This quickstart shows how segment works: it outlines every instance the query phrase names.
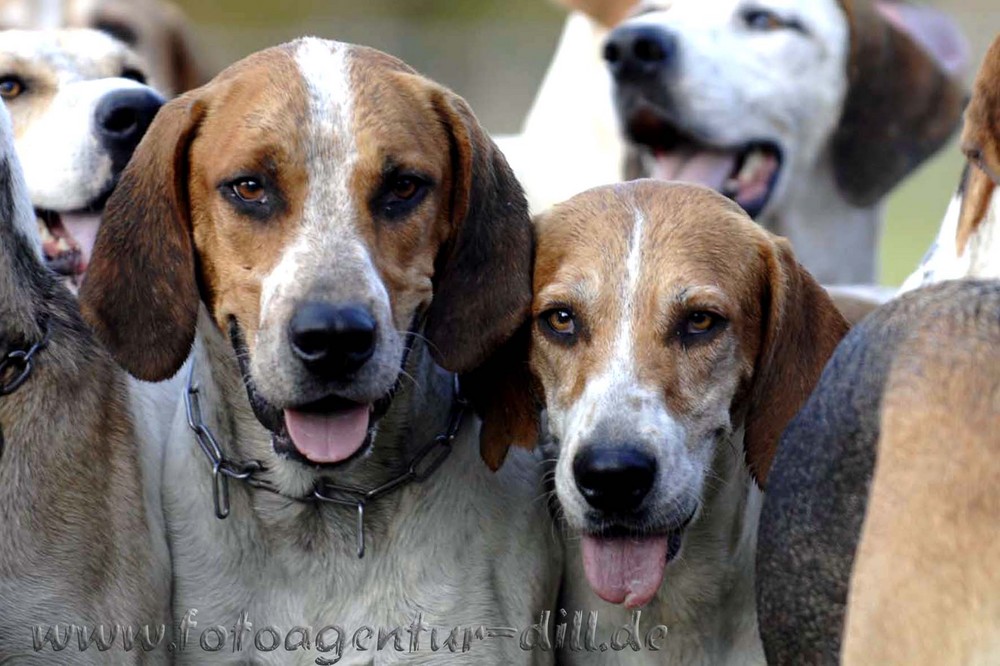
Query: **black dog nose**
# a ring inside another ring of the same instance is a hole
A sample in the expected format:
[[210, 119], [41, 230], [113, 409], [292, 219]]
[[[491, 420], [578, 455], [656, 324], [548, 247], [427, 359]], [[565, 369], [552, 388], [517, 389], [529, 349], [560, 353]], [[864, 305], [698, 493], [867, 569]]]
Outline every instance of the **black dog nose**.
[[606, 40], [603, 54], [613, 76], [618, 79], [640, 79], [653, 77], [675, 62], [678, 48], [676, 36], [665, 29], [650, 25], [623, 25], [613, 30]]
[[289, 335], [292, 351], [310, 371], [327, 379], [343, 379], [360, 369], [374, 352], [376, 337], [376, 324], [370, 313], [364, 308], [355, 305], [341, 306], [323, 303], [308, 303], [298, 307], [289, 324]]
[[613, 447], [590, 447], [577, 454], [573, 462], [573, 468], [576, 485], [586, 500], [593, 508], [604, 511], [619, 512], [636, 510], [649, 493], [654, 483], [657, 467], [655, 458], [637, 448], [617, 446]]
[[164, 102], [163, 98], [151, 89], [145, 88], [137, 88], [111, 92], [100, 101], [96, 109], [94, 119], [97, 139], [110, 155], [114, 169], [117, 173], [124, 168]]

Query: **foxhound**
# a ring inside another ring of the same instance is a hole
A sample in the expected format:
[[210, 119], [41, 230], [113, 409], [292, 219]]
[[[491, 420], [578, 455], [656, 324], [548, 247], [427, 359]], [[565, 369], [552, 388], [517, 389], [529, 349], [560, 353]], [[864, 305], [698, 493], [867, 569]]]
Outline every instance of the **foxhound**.
[[21, 161], [43, 239], [47, 264], [75, 287], [83, 277], [97, 230], [100, 211], [134, 150], [164, 100], [160, 94], [146, 84], [145, 66], [129, 48], [98, 31], [83, 29], [57, 31], [0, 31], [0, 98], [12, 116], [16, 149]]
[[[594, 649], [566, 644], [559, 656], [570, 664], [763, 664], [755, 617], [753, 568], [760, 495], [780, 432], [806, 398], [847, 325], [825, 292], [795, 261], [787, 243], [760, 228], [734, 203], [705, 187], [644, 180], [592, 189], [558, 205], [537, 220], [534, 290], [527, 345], [530, 377], [514, 362], [494, 380], [495, 390], [507, 396], [508, 441], [528, 445], [541, 435], [542, 451], [551, 462], [554, 491], [563, 520], [577, 539], [569, 539], [561, 609], [569, 613], [597, 611]], [[622, 627], [633, 628], [634, 642], [614, 633]], [[611, 637], [611, 650], [601, 650], [599, 642]]]
[[933, 9], [877, 0], [719, 0], [707, 4], [698, 0], [647, 0], [606, 38], [604, 56], [614, 76], [616, 113], [631, 150], [627, 174], [701, 183], [728, 195], [766, 228], [789, 239], [803, 265], [824, 284], [868, 284], [875, 283], [883, 198], [910, 172], [943, 145], [957, 128], [965, 96], [958, 74], [968, 58], [965, 42], [949, 19]]
[[997, 193], [1000, 180], [1000, 38], [996, 38], [988, 51], [976, 78], [972, 98], [966, 112], [961, 144], [968, 161], [957, 192], [947, 210], [937, 238], [917, 269], [901, 287], [904, 292], [929, 283], [965, 277], [1000, 278], [1000, 197]]
[[0, 600], [0, 662], [21, 664], [50, 663], [67, 660], [81, 664], [168, 664], [170, 573], [166, 543], [157, 497], [150, 489], [159, 485], [147, 476], [139, 454], [147, 430], [133, 418], [134, 400], [126, 376], [83, 324], [76, 301], [43, 264], [41, 244], [27, 188], [15, 153], [13, 132], [8, 112], [0, 106]]
[[[86, 317], [123, 366], [140, 379], [159, 380], [179, 372], [193, 346], [188, 389], [172, 429], [164, 463], [164, 500], [174, 571], [174, 611], [187, 627], [231, 626], [245, 614], [258, 633], [238, 639], [243, 648], [206, 653], [194, 639], [175, 655], [180, 662], [333, 663], [332, 659], [390, 661], [403, 651], [412, 662], [482, 664], [549, 663], [551, 652], [526, 650], [504, 628], [530, 627], [555, 603], [562, 553], [544, 502], [539, 461], [520, 450], [495, 474], [479, 458], [480, 427], [464, 404], [486, 405], [486, 394], [451, 373], [472, 373], [512, 335], [531, 303], [532, 228], [522, 191], [506, 163], [463, 100], [390, 56], [364, 47], [307, 38], [254, 54], [162, 108], [109, 201], [81, 298]], [[277, 649], [274, 637], [299, 627], [309, 635], [302, 650]], [[414, 624], [425, 629], [403, 645], [380, 637]], [[219, 632], [205, 639], [217, 647]]]
[[996, 575], [1000, 538], [996, 517], [1000, 509], [1000, 467], [997, 452], [1000, 340], [1000, 286], [994, 281], [963, 280], [917, 289], [889, 303], [852, 330], [835, 353], [812, 396], [784, 434], [770, 474], [760, 528], [757, 574], [760, 627], [769, 664], [873, 664], [923, 666], [996, 663], [1000, 650], [1000, 583]]
[[91, 28], [104, 33], [127, 46], [139, 55], [148, 74], [150, 84], [168, 96], [189, 90], [205, 82], [207, 69], [197, 51], [188, 21], [177, 6], [168, 0], [0, 0], [0, 29], [29, 29], [50, 30], [64, 28]]

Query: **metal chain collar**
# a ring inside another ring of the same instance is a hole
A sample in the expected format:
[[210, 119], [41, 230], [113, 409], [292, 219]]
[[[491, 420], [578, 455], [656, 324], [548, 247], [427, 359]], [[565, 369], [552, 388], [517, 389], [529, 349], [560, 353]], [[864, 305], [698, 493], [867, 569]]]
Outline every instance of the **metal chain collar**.
[[214, 511], [217, 518], [224, 519], [230, 514], [229, 479], [243, 481], [252, 487], [262, 489], [292, 500], [305, 503], [329, 503], [355, 507], [357, 512], [357, 551], [359, 559], [365, 555], [365, 510], [368, 503], [409, 483], [420, 483], [430, 477], [442, 464], [451, 453], [452, 446], [468, 410], [468, 401], [461, 396], [458, 376], [454, 375], [452, 406], [446, 430], [426, 444], [411, 458], [404, 472], [385, 483], [368, 490], [355, 487], [336, 484], [325, 478], [318, 480], [311, 493], [304, 496], [288, 496], [265, 480], [256, 477], [267, 469], [260, 461], [234, 461], [227, 458], [202, 417], [199, 398], [199, 388], [194, 379], [194, 364], [192, 363], [185, 396], [187, 422], [212, 467]]
[[[47, 318], [41, 325], [43, 329], [43, 337], [26, 350], [17, 350], [8, 352], [0, 361], [0, 397], [12, 394], [24, 384], [30, 376], [34, 368], [34, 358], [36, 354], [47, 346], [50, 338], [50, 327]], [[1, 380], [10, 369], [16, 370], [12, 378], [8, 381]]]

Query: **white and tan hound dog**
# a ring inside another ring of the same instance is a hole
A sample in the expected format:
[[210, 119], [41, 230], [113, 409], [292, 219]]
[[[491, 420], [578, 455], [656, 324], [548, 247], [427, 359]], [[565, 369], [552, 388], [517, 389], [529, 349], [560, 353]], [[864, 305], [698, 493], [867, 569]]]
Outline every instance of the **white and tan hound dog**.
[[617, 116], [634, 152], [628, 174], [702, 183], [738, 201], [762, 226], [790, 240], [800, 261], [824, 284], [872, 284], [876, 279], [882, 200], [907, 174], [944, 144], [957, 127], [965, 95], [957, 75], [966, 59], [965, 43], [948, 18], [929, 8], [876, 0], [649, 0], [609, 35], [604, 53], [615, 78]]
[[0, 32], [0, 97], [13, 119], [15, 142], [44, 239], [44, 251], [50, 267], [73, 283], [78, 283], [85, 270], [99, 223], [99, 214], [125, 166], [164, 99], [145, 83], [146, 69], [140, 58], [123, 44], [98, 31], [83, 29], [55, 31], [12, 30]]
[[1000, 278], [1000, 145], [1000, 38], [996, 38], [987, 53], [975, 81], [972, 99], [965, 113], [965, 124], [962, 137], [962, 148], [969, 162], [963, 174], [958, 191], [950, 203], [937, 238], [918, 268], [903, 285], [902, 291], [907, 291], [926, 284], [965, 277]]
[[143, 60], [143, 69], [147, 70], [150, 84], [168, 96], [189, 90], [207, 81], [206, 68], [194, 48], [191, 30], [185, 17], [176, 5], [168, 0], [0, 0], [0, 28], [48, 30], [67, 28], [88, 28], [98, 30], [117, 40], [137, 53]]
[[[264, 51], [235, 64], [208, 84], [167, 104], [160, 112], [109, 202], [82, 297], [84, 312], [121, 363], [138, 377], [156, 381], [177, 372], [194, 344], [192, 390], [174, 425], [165, 461], [164, 498], [175, 575], [174, 609], [203, 627], [236, 623], [245, 612], [255, 627], [310, 628], [311, 650], [268, 652], [273, 636], [242, 638], [243, 651], [178, 651], [181, 662], [327, 663], [333, 657], [379, 663], [401, 658], [391, 643], [378, 653], [372, 633], [416, 622], [435, 629], [437, 653], [426, 630], [404, 658], [414, 663], [547, 663], [552, 653], [521, 649], [517, 637], [474, 639], [470, 650], [444, 640], [456, 626], [482, 637], [476, 627], [528, 627], [555, 604], [562, 555], [542, 495], [540, 465], [524, 451], [493, 474], [479, 458], [479, 424], [464, 412], [450, 373], [475, 371], [514, 331], [530, 307], [531, 224], [522, 190], [464, 101], [389, 56], [367, 48], [309, 38]], [[211, 431], [226, 461], [218, 466], [243, 478], [216, 477], [201, 448]]]
[[[528, 445], [542, 432], [543, 450], [554, 463], [554, 490], [567, 526], [580, 537], [569, 544], [561, 605], [568, 613], [598, 611], [598, 641], [606, 641], [615, 629], [635, 624], [634, 610], [641, 609], [635, 644], [602, 651], [565, 647], [560, 656], [568, 663], [762, 664], [753, 596], [753, 571], [760, 493], [781, 431], [806, 398], [847, 325], [826, 294], [795, 261], [787, 243], [755, 225], [737, 205], [704, 187], [644, 180], [593, 189], [553, 208], [536, 222], [536, 257], [529, 351], [531, 378], [518, 375], [518, 364], [510, 364], [507, 417], [511, 441]], [[543, 412], [536, 412], [529, 386], [535, 384]]]
[[0, 107], [0, 600], [0, 663], [37, 664], [69, 661], [81, 664], [169, 664], [170, 618], [170, 567], [158, 498], [159, 480], [149, 478], [140, 456], [147, 432], [131, 412], [135, 406], [128, 379], [84, 325], [76, 301], [43, 264], [41, 244], [27, 188], [14, 149], [13, 132], [8, 112]]

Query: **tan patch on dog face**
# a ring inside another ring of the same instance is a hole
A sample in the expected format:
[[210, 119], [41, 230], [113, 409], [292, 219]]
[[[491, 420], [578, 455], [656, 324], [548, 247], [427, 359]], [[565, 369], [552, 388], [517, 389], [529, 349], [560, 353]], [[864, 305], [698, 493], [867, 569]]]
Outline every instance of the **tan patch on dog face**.
[[[220, 330], [227, 330], [229, 317], [236, 317], [251, 341], [260, 320], [261, 282], [278, 261], [300, 225], [308, 180], [301, 128], [307, 117], [306, 97], [293, 59], [285, 52], [271, 50], [263, 57], [254, 58], [214, 85], [200, 103], [207, 105], [204, 118], [190, 152], [189, 202], [193, 235], [199, 263], [202, 294]], [[262, 183], [269, 203], [257, 214], [234, 198], [234, 188], [242, 179]]]
[[[642, 185], [627, 192], [605, 189], [590, 192], [554, 209], [539, 222], [535, 285], [532, 366], [544, 386], [548, 404], [567, 409], [580, 398], [588, 382], [614, 364], [614, 357], [624, 352], [639, 384], [659, 390], [672, 414], [698, 413], [710, 385], [720, 379], [720, 364], [743, 385], [749, 380], [761, 343], [761, 288], [766, 274], [759, 247], [769, 242], [765, 233], [746, 221], [738, 210], [704, 189]], [[576, 339], [562, 340], [546, 328], [545, 313], [565, 308], [575, 313]], [[716, 320], [708, 333], [692, 333], [702, 322], [700, 312]], [[635, 236], [637, 223], [643, 225], [640, 239]]]
[[972, 165], [966, 182], [956, 240], [958, 252], [962, 254], [968, 241], [985, 218], [995, 189], [1000, 180], [1000, 38], [997, 38], [987, 53], [975, 82], [973, 95], [965, 114], [965, 124], [962, 136], [962, 149]]

